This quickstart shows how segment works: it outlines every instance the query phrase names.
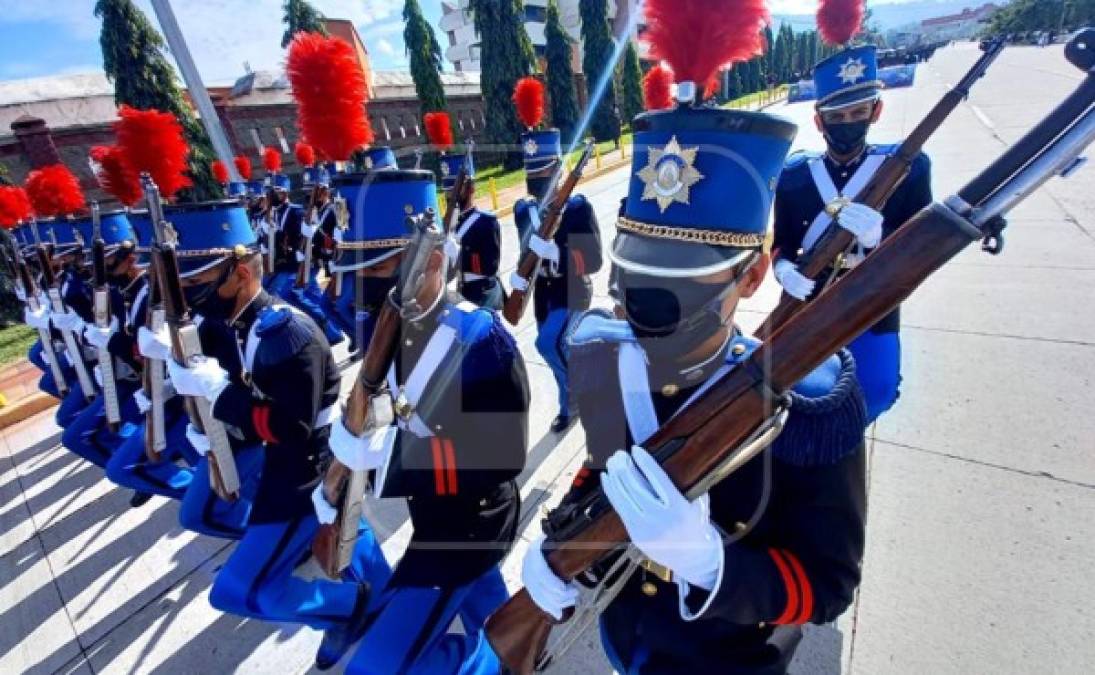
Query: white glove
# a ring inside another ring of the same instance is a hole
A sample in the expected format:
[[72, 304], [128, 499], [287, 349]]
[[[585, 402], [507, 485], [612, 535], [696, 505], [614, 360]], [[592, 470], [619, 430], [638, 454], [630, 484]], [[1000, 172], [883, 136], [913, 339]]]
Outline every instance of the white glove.
[[452, 264], [456, 264], [460, 260], [461, 244], [451, 235], [445, 238], [444, 246], [444, 250]]
[[99, 388], [103, 388], [103, 374], [100, 365], [96, 364], [93, 368], [93, 375], [95, 383], [97, 384]]
[[344, 228], [339, 227], [334, 230], [333, 237], [334, 240], [339, 243], [342, 243], [344, 238], [344, 232], [345, 232]]
[[133, 393], [133, 398], [138, 408], [140, 414], [143, 415], [147, 414], [152, 407], [152, 400], [144, 393], [143, 389], [139, 388]]
[[330, 524], [334, 523], [338, 515], [338, 510], [328, 502], [323, 492], [324, 486], [322, 480], [316, 487], [311, 494], [312, 501], [317, 518], [320, 524]]
[[361, 436], [356, 436], [347, 429], [341, 417], [332, 424], [328, 443], [332, 453], [338, 461], [352, 470], [357, 471], [371, 470], [381, 467], [392, 452], [398, 433], [398, 428], [390, 423], [394, 418], [390, 396], [375, 396], [371, 401], [370, 419], [379, 421], [380, 425], [371, 425], [370, 430]]
[[[623, 522], [633, 544], [650, 560], [673, 571], [678, 579], [708, 591], [714, 588], [718, 580], [723, 561], [723, 541], [710, 520], [709, 501], [706, 495], [693, 502], [688, 501], [653, 457], [643, 448], [634, 446], [630, 455], [618, 450], [608, 461], [602, 479], [604, 492]], [[687, 596], [687, 588], [682, 588], [682, 597]]]
[[201, 357], [190, 367], [181, 366], [173, 359], [167, 359], [167, 370], [177, 392], [186, 396], [203, 396], [214, 405], [220, 393], [229, 385], [230, 380], [227, 372], [221, 368], [216, 358]]
[[87, 325], [84, 330], [84, 338], [87, 343], [99, 350], [106, 349], [112, 337], [118, 331], [118, 322], [116, 317], [112, 317], [108, 328], [100, 328], [94, 325]]
[[59, 313], [53, 313], [51, 316], [51, 321], [56, 328], [62, 331], [67, 331], [75, 333], [82, 333], [86, 325], [82, 318], [75, 312], [71, 310], [67, 310]]
[[542, 534], [531, 545], [524, 558], [522, 569], [522, 583], [536, 604], [546, 613], [551, 615], [558, 621], [562, 619], [564, 611], [576, 605], [579, 595], [577, 585], [560, 580], [550, 568], [542, 551], [544, 539]]
[[154, 333], [148, 328], [142, 325], [138, 330], [137, 339], [139, 351], [143, 357], [163, 361], [170, 360], [172, 355], [169, 328], [165, 324], [158, 333]]
[[775, 277], [786, 293], [800, 301], [805, 301], [812, 293], [816, 285], [815, 281], [798, 272], [796, 265], [790, 261], [784, 259], [780, 259], [775, 263], [773, 272]]
[[185, 435], [187, 439], [195, 450], [201, 455], [207, 455], [211, 448], [211, 444], [206, 435], [200, 432], [194, 427], [192, 423], [188, 423], [186, 428]]
[[835, 219], [839, 226], [855, 235], [859, 245], [864, 248], [871, 249], [877, 247], [881, 241], [884, 218], [882, 214], [868, 206], [853, 202], [843, 206]]
[[32, 310], [28, 305], [24, 311], [24, 320], [27, 325], [36, 329], [44, 329], [48, 330], [50, 325], [50, 312], [48, 308], [45, 304], [40, 304], [38, 310]]
[[296, 251], [295, 254], [295, 258], [298, 263], [304, 262], [305, 258], [305, 257], [304, 253], [300, 251]]
[[24, 291], [21, 286], [15, 286], [14, 291], [16, 296], [19, 301], [25, 303], [26, 301], [26, 295]]
[[530, 238], [528, 247], [542, 259], [551, 261], [558, 264], [560, 259], [560, 254], [558, 246], [554, 241], [546, 241], [534, 233]]
[[315, 234], [318, 228], [314, 225], [305, 223], [302, 223], [301, 228], [301, 233], [303, 237], [311, 239]]
[[510, 279], [510, 283], [511, 289], [515, 291], [526, 292], [529, 287], [529, 282], [516, 272], [512, 272]]

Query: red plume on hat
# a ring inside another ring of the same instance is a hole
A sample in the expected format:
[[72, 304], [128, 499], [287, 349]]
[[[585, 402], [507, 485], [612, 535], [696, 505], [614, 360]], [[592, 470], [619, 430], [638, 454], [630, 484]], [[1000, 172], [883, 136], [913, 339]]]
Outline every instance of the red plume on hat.
[[819, 4], [816, 19], [820, 35], [825, 42], [834, 46], [844, 45], [860, 32], [865, 15], [865, 0], [819, 0]]
[[672, 73], [666, 68], [659, 64], [650, 69], [643, 79], [643, 90], [644, 106], [647, 111], [672, 108], [671, 86], [673, 79]]
[[450, 116], [445, 112], [431, 112], [425, 114], [423, 119], [427, 135], [432, 145], [438, 150], [443, 152], [451, 148], [454, 142]]
[[298, 109], [298, 125], [303, 138], [324, 156], [336, 161], [346, 161], [355, 150], [372, 143], [373, 134], [366, 112], [368, 92], [365, 73], [354, 49], [350, 44], [336, 37], [325, 37], [317, 33], [299, 32], [290, 43], [287, 63], [287, 73]]
[[188, 169], [187, 158], [189, 151], [181, 124], [171, 113], [163, 112], [154, 109], [140, 110], [124, 105], [119, 110], [119, 119], [114, 125], [117, 143], [129, 165], [138, 173], [148, 173], [156, 184], [164, 198], [170, 200], [179, 190], [192, 185], [185, 173]]
[[42, 217], [60, 216], [72, 214], [85, 208], [86, 203], [84, 194], [77, 178], [65, 165], [57, 163], [32, 171], [26, 179], [25, 189], [35, 212]]
[[275, 147], [267, 146], [263, 152], [263, 164], [265, 169], [268, 173], [275, 174], [281, 171], [282, 161], [281, 153]]
[[230, 178], [228, 169], [225, 163], [218, 159], [213, 161], [211, 165], [212, 172], [216, 181], [221, 184], [226, 184], [229, 182]]
[[771, 20], [764, 0], [646, 0], [645, 9], [647, 28], [642, 37], [650, 44], [650, 56], [668, 63], [678, 83], [693, 82], [697, 88], [707, 87], [720, 67], [748, 60], [763, 53], [764, 45], [762, 30]]
[[295, 145], [294, 150], [297, 161], [300, 165], [307, 167], [313, 166], [316, 161], [316, 155], [312, 146], [306, 143], [298, 141]]
[[250, 180], [252, 176], [252, 165], [250, 160], [248, 157], [240, 155], [235, 157], [233, 161], [239, 174], [244, 181]]
[[30, 200], [26, 192], [23, 188], [15, 186], [0, 186], [0, 227], [11, 229], [31, 216], [32, 212]]
[[113, 196], [126, 206], [132, 207], [139, 202], [143, 195], [138, 174], [129, 164], [121, 149], [117, 146], [93, 146], [88, 153], [97, 166], [96, 173], [96, 178], [102, 188]]
[[524, 125], [531, 130], [541, 123], [544, 112], [544, 86], [536, 77], [524, 77], [517, 81], [514, 89], [513, 100], [516, 106], [518, 116]]

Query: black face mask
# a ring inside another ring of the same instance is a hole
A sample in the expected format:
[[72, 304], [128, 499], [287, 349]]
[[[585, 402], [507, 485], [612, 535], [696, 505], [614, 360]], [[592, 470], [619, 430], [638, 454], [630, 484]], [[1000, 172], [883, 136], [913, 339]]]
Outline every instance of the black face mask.
[[722, 300], [731, 292], [733, 285], [724, 286], [699, 283], [690, 279], [670, 279], [637, 274], [624, 270], [619, 274], [618, 283], [626, 318], [645, 350], [655, 359], [670, 358], [675, 359], [693, 351], [714, 335], [726, 323], [721, 314]]
[[831, 149], [838, 154], [844, 156], [853, 154], [865, 147], [870, 121], [864, 120], [859, 122], [832, 124], [825, 125], [824, 130], [825, 137]]
[[203, 284], [183, 288], [185, 298], [189, 307], [194, 311], [209, 319], [226, 321], [230, 318], [236, 304], [234, 298], [222, 298], [217, 292], [233, 270], [234, 265], [227, 265], [216, 280]]
[[398, 274], [387, 277], [358, 277], [357, 291], [354, 305], [359, 310], [374, 313], [381, 307], [391, 291], [396, 286], [398, 279]]

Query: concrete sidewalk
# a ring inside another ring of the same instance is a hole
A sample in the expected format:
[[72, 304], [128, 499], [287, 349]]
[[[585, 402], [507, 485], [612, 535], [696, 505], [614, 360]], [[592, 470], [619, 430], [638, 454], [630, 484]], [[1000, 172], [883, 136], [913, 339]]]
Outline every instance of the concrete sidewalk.
[[[1095, 659], [1095, 592], [1089, 579], [1095, 552], [1095, 422], [1086, 398], [1095, 378], [1095, 176], [1089, 167], [1067, 182], [1055, 182], [1012, 215], [1005, 254], [995, 259], [971, 249], [929, 281], [903, 308], [904, 384], [901, 401], [871, 432], [867, 547], [863, 583], [853, 607], [835, 624], [811, 628], [791, 670], [796, 673], [1087, 673]], [[95, 469], [56, 446], [59, 431], [45, 414], [0, 433], [0, 672], [65, 673], [309, 672], [319, 634], [307, 628], [250, 621], [220, 614], [209, 606], [206, 591], [232, 544], [193, 535], [178, 528], [176, 504], [157, 498], [138, 510]], [[938, 198], [957, 189], [1079, 80], [1058, 49], [1010, 48], [930, 145]], [[516, 589], [523, 550], [537, 534], [539, 510], [559, 499], [585, 450], [580, 428], [558, 440], [546, 432], [554, 411], [555, 388], [549, 371], [533, 347], [536, 332], [530, 316], [515, 331], [527, 362], [533, 389], [529, 467], [522, 477], [523, 537], [503, 566], [507, 582]], [[921, 71], [916, 88], [886, 92], [886, 111], [874, 140], [900, 140], [978, 55], [975, 49], [963, 46], [940, 51]], [[621, 169], [584, 183], [581, 190], [593, 203], [607, 243], [629, 176]], [[410, 533], [400, 504], [368, 502], [369, 514], [391, 559], [397, 559]], [[554, 672], [593, 675], [611, 672], [592, 630]], [[809, 104], [774, 108], [801, 125], [797, 147], [820, 147]], [[746, 329], [758, 325], [779, 295], [770, 280], [740, 315]], [[504, 228], [504, 267], [516, 260], [516, 236], [508, 220]], [[606, 271], [596, 276], [597, 305], [608, 305]]]

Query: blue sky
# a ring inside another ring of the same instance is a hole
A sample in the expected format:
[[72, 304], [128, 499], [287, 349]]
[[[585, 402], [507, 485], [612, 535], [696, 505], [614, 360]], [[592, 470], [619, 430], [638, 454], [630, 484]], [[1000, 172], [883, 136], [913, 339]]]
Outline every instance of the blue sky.
[[[94, 0], [0, 0], [0, 81], [100, 70], [102, 61], [98, 42], [100, 23], [93, 15]], [[285, 54], [280, 47], [282, 0], [172, 0], [172, 5], [204, 80], [211, 84], [231, 83], [244, 72], [244, 61], [254, 69], [279, 69]], [[372, 57], [375, 70], [406, 69], [401, 14], [404, 0], [310, 0], [326, 16], [353, 20]], [[816, 0], [768, 0], [774, 14], [810, 14], [816, 9]], [[437, 26], [441, 15], [441, 0], [419, 0], [443, 47], [446, 43]], [[154, 18], [149, 0], [133, 0], [150, 18]], [[905, 3], [910, 0], [874, 0], [871, 4]], [[982, 0], [970, 0], [972, 6]]]

